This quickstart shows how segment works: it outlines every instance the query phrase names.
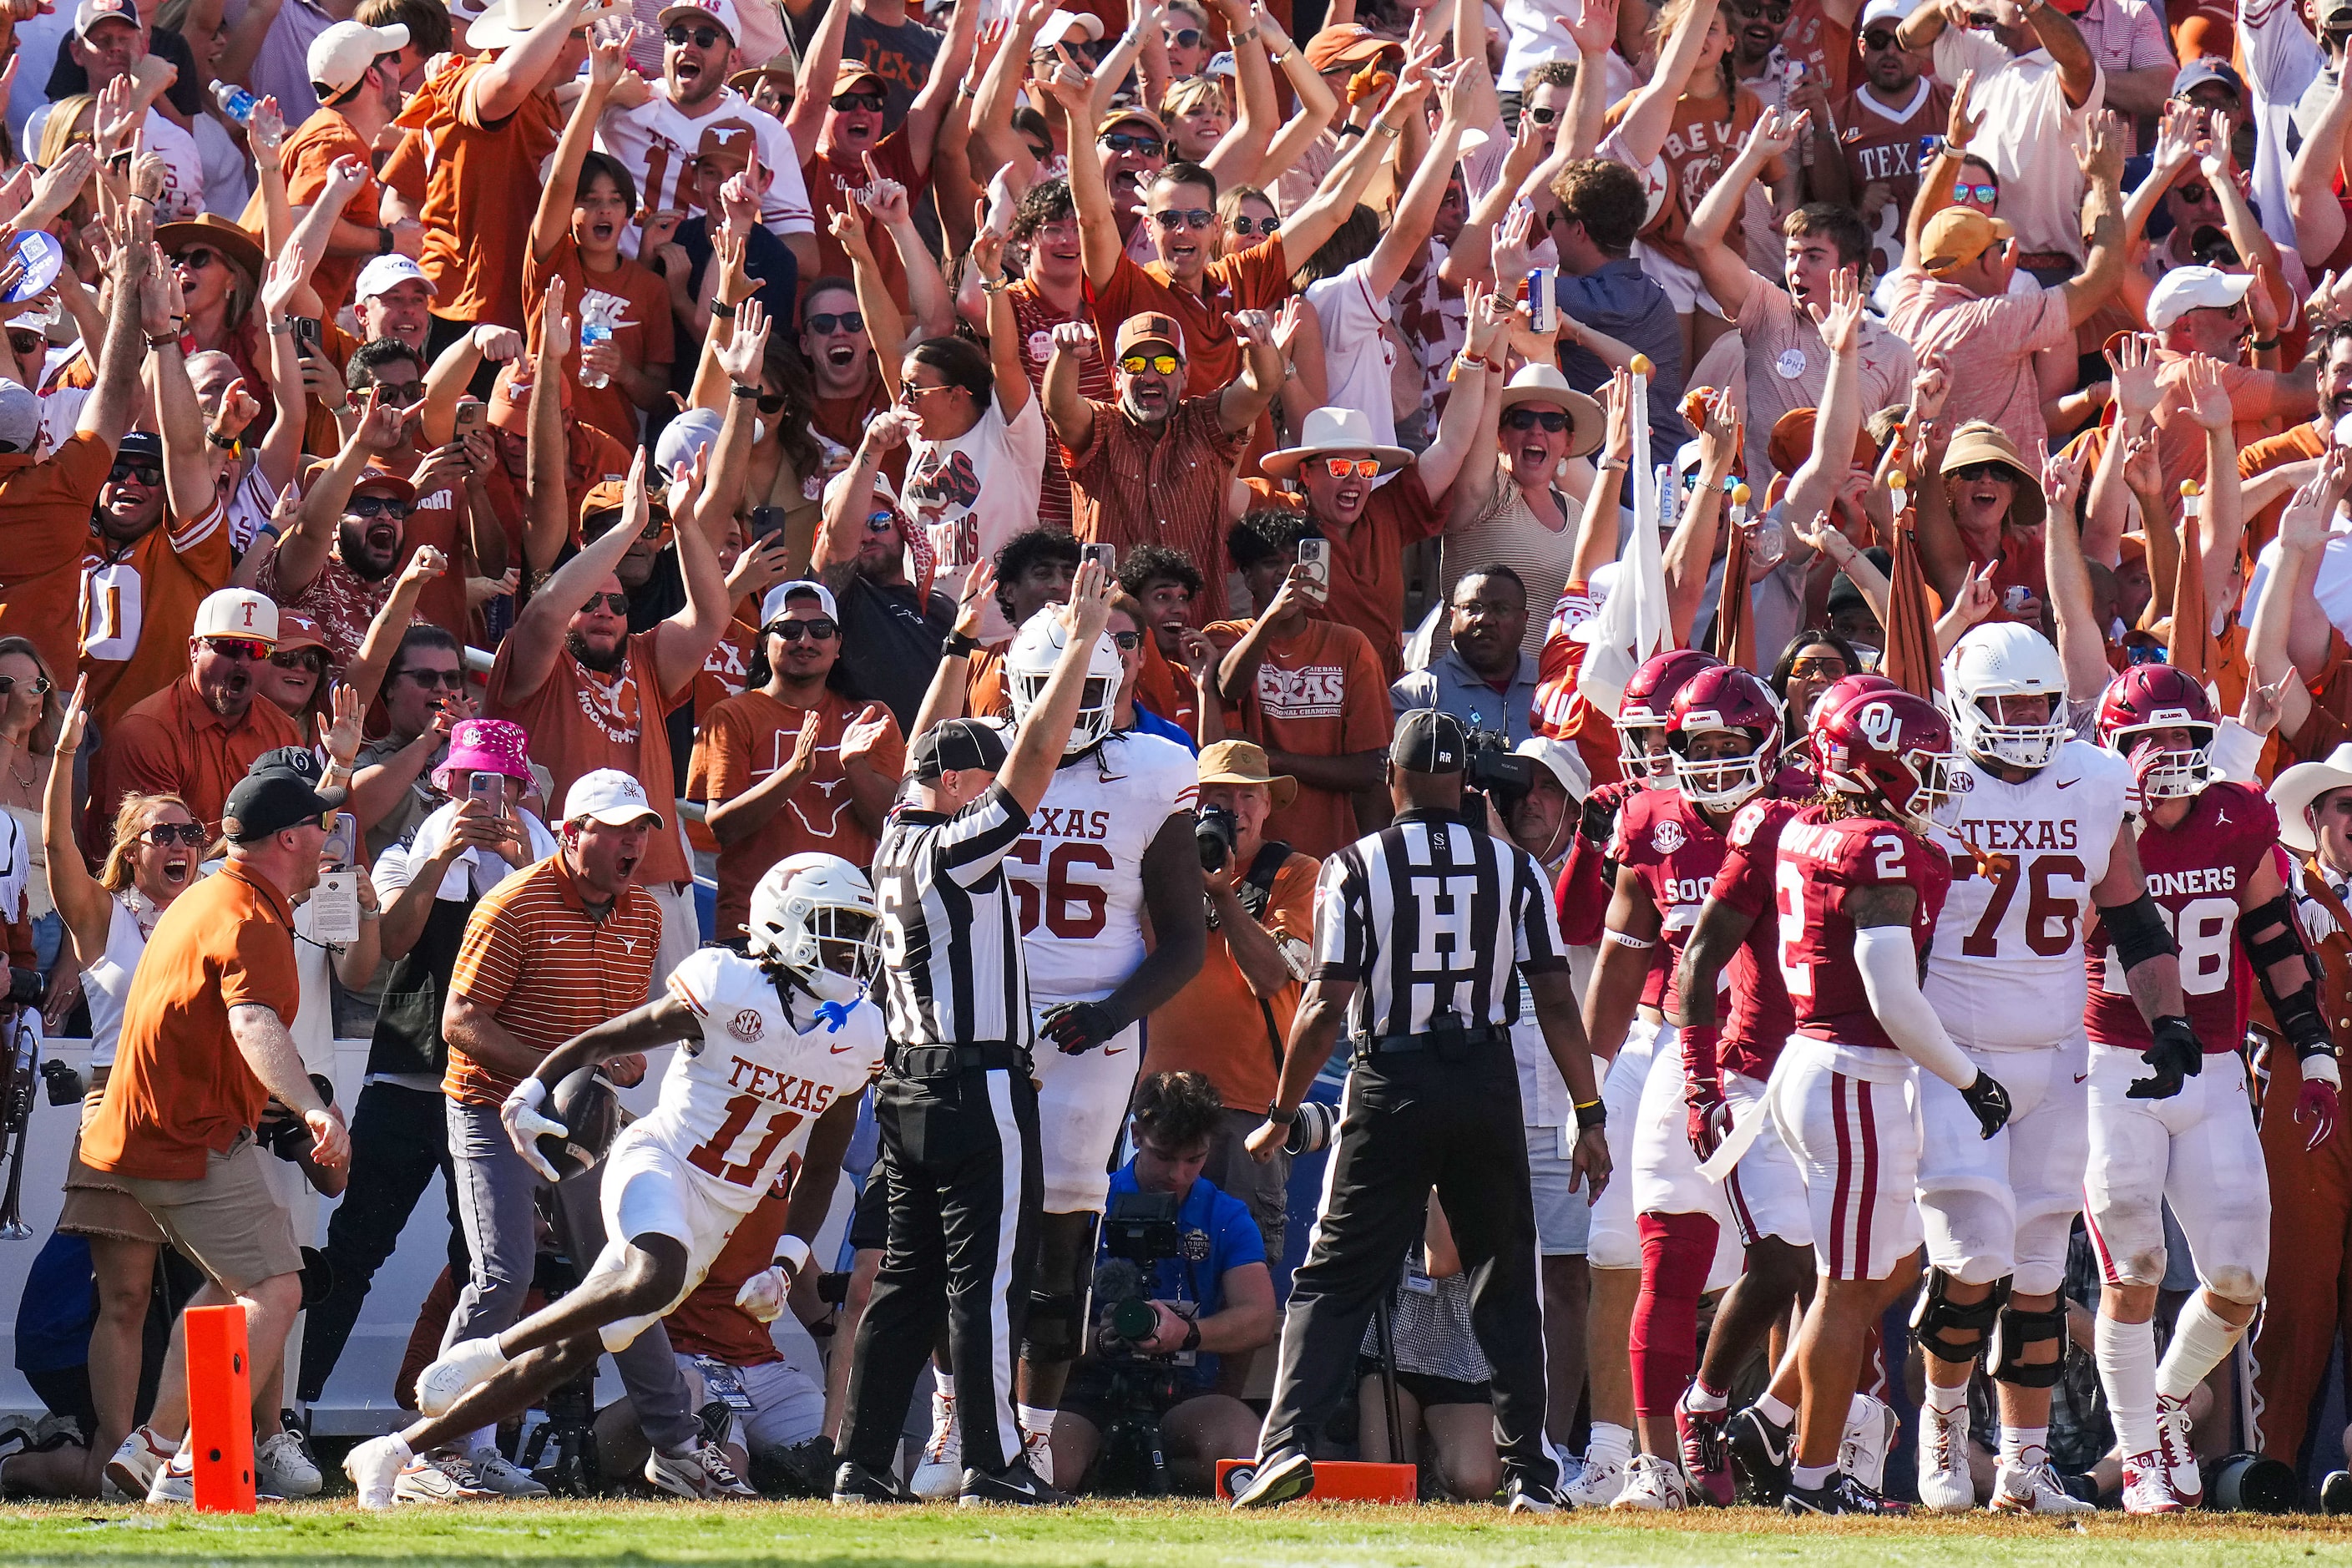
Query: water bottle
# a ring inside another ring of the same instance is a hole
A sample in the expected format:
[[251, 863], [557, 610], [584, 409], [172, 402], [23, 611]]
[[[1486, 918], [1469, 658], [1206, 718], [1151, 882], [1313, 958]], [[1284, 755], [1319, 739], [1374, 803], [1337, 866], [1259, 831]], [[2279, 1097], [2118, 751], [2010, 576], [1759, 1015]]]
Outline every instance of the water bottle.
[[614, 322], [625, 302], [617, 297], [592, 290], [581, 301], [580, 342], [583, 362], [578, 382], [583, 388], [597, 389], [609, 385], [608, 374], [587, 369], [584, 363], [586, 350], [592, 345], [608, 342], [613, 338]]
[[248, 124], [258, 101], [257, 96], [236, 84], [226, 80], [215, 83], [214, 92], [216, 101], [224, 113], [240, 126]]

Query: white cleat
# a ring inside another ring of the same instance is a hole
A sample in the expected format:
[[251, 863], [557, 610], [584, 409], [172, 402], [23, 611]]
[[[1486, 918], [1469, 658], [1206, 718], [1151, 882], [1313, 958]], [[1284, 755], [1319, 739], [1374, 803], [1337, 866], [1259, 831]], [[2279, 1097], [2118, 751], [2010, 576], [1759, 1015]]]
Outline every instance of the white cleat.
[[413, 1458], [399, 1470], [392, 1492], [395, 1503], [446, 1504], [496, 1500], [499, 1495], [482, 1485], [470, 1456], [450, 1449], [443, 1449]]
[[2168, 1486], [2160, 1451], [2151, 1451], [2122, 1459], [2122, 1509], [2128, 1515], [2148, 1515], [2183, 1512], [2182, 1503]]
[[931, 1397], [932, 1430], [913, 1475], [909, 1489], [920, 1500], [953, 1501], [961, 1490], [962, 1473], [961, 1437], [954, 1394], [934, 1391]]
[[1875, 1493], [1883, 1493], [1885, 1461], [1897, 1430], [1898, 1421], [1889, 1405], [1868, 1395], [1857, 1394], [1852, 1402], [1839, 1452], [1838, 1470]]
[[2201, 1474], [2190, 1440], [2191, 1427], [2182, 1402], [2159, 1395], [2158, 1409], [2160, 1454], [2164, 1464], [2168, 1489], [2188, 1509], [2201, 1507], [2204, 1488]]
[[1625, 1461], [1604, 1456], [1596, 1458], [1589, 1452], [1575, 1478], [1561, 1487], [1561, 1495], [1576, 1509], [1607, 1508], [1612, 1504], [1624, 1488], [1627, 1473]]
[[1970, 1511], [1977, 1505], [1974, 1486], [1968, 1461], [1969, 1424], [1964, 1414], [1955, 1418], [1941, 1418], [1931, 1409], [1922, 1408], [1918, 1442], [1916, 1479], [1921, 1510], [1949, 1513]]
[[288, 1499], [317, 1496], [323, 1487], [322, 1476], [295, 1433], [282, 1430], [264, 1440], [256, 1450], [256, 1479], [257, 1491], [265, 1490]]
[[2046, 1463], [2032, 1466], [2003, 1464], [1998, 1468], [1992, 1496], [1987, 1506], [1988, 1511], [2045, 1516], [2064, 1516], [2095, 1511], [2095, 1505], [2078, 1500], [2064, 1490], [2052, 1467]]
[[1655, 1455], [1642, 1454], [1634, 1456], [1626, 1472], [1623, 1489], [1609, 1505], [1613, 1510], [1680, 1510], [1695, 1506], [1691, 1485], [1677, 1460]]
[[135, 1429], [121, 1442], [104, 1468], [105, 1481], [125, 1498], [133, 1500], [144, 1500], [157, 1475], [169, 1465], [179, 1446], [175, 1443], [166, 1443], [144, 1425]]
[[420, 1413], [428, 1417], [441, 1417], [467, 1392], [491, 1376], [508, 1363], [493, 1337], [466, 1341], [450, 1347], [418, 1374], [415, 1390]]
[[366, 1440], [353, 1447], [344, 1459], [343, 1469], [356, 1489], [358, 1507], [370, 1510], [389, 1510], [394, 1506], [395, 1483], [413, 1457], [408, 1445], [396, 1433]]

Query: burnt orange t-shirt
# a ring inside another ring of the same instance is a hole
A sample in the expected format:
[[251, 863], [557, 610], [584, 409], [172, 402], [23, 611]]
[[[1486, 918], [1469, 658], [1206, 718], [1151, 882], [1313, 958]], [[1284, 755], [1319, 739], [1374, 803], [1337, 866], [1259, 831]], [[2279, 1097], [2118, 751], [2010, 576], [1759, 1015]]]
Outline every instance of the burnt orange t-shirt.
[[194, 1180], [205, 1176], [207, 1152], [228, 1152], [239, 1133], [257, 1126], [268, 1099], [229, 1032], [229, 1010], [245, 1005], [267, 1007], [289, 1025], [300, 1001], [289, 903], [282, 892], [234, 858], [219, 874], [201, 879], [165, 910], [148, 942], [124, 1008], [117, 1058], [99, 1108], [82, 1131], [81, 1158], [97, 1170], [150, 1180]]
[[226, 584], [234, 563], [225, 509], [215, 502], [198, 519], [174, 531], [167, 520], [127, 545], [113, 546], [93, 531], [84, 564], [79, 611], [80, 671], [89, 683], [88, 702], [101, 736], [109, 736], [116, 721], [132, 707], [171, 684], [189, 668], [188, 642], [203, 598]]
[[[2328, 434], [2317, 421], [2306, 421], [2242, 447], [2239, 454], [2239, 469], [2242, 479], [2250, 479], [2273, 468], [2324, 456]], [[2292, 495], [2283, 495], [2245, 521], [2242, 552], [2251, 562], [2278, 532], [2279, 521]]]
[[[1763, 106], [1755, 94], [1742, 87], [1729, 99], [1681, 97], [1676, 102], [1661, 154], [1665, 182], [1664, 194], [1653, 197], [1653, 215], [1639, 237], [1675, 262], [1689, 268], [1692, 259], [1683, 239], [1696, 208], [1725, 174], [1761, 114]], [[1631, 109], [1634, 95], [1630, 95], [1609, 110], [1605, 123], [1612, 131]]]
[[[323, 106], [284, 141], [281, 155], [288, 201], [294, 208], [307, 207], [317, 201], [337, 159], [352, 157], [370, 174], [341, 213], [343, 222], [370, 228], [379, 225], [382, 187], [374, 174], [369, 145], [338, 110]], [[313, 282], [321, 300], [324, 318], [331, 320], [350, 300], [358, 273], [370, 257], [329, 255], [314, 268]], [[247, 226], [255, 233], [261, 232], [257, 205], [249, 205]]]
[[[863, 223], [884, 289], [903, 312], [909, 309], [904, 268], [887, 227], [860, 208], [849, 208], [849, 193], [864, 190], [870, 180], [863, 156], [845, 165], [814, 153], [802, 163], [803, 182], [814, 217], [818, 265], [814, 275], [803, 275], [802, 289], [821, 278], [849, 278], [854, 275], [849, 258], [830, 230], [834, 215], [847, 209]], [[869, 155], [880, 174], [906, 186], [911, 201], [921, 206], [929, 182], [928, 171], [914, 165], [903, 127], [881, 138]]]
[[[1198, 296], [1172, 282], [1163, 262], [1139, 266], [1122, 253], [1108, 281], [1094, 293], [1094, 320], [1101, 343], [1114, 344], [1121, 323], [1135, 314], [1157, 311], [1173, 316], [1182, 331], [1187, 366], [1186, 396], [1215, 396], [1240, 377], [1244, 359], [1229, 317], [1234, 310], [1276, 307], [1294, 292], [1283, 237], [1278, 234], [1243, 251], [1211, 262], [1204, 271], [1202, 291]], [[1210, 563], [1195, 563], [1207, 573]]]
[[103, 826], [125, 795], [163, 793], [182, 795], [198, 822], [217, 828], [226, 795], [265, 752], [308, 743], [296, 721], [257, 694], [234, 727], [221, 718], [195, 691], [192, 677], [184, 675], [129, 709], [100, 748], [93, 767], [89, 821]]
[[[1226, 708], [1227, 728], [1268, 750], [1331, 758], [1385, 748], [1391, 735], [1392, 711], [1381, 664], [1365, 635], [1350, 626], [1308, 617], [1294, 634], [1267, 643], [1250, 693]], [[1360, 837], [1349, 796], [1302, 784], [1291, 805], [1270, 815], [1263, 834], [1320, 859]], [[1204, 631], [1222, 652], [1230, 651], [1249, 630], [1250, 622], [1215, 622]]]
[[[1404, 468], [1373, 490], [1357, 521], [1341, 537], [1318, 520], [1330, 540], [1330, 588], [1328, 602], [1312, 615], [1357, 627], [1371, 640], [1391, 684], [1404, 674], [1402, 656], [1406, 549], [1410, 544], [1436, 536], [1444, 527], [1445, 512], [1427, 491], [1414, 464]], [[1304, 512], [1309, 510], [1302, 494], [1276, 490], [1264, 479], [1244, 480], [1261, 504], [1286, 505]]]
[[[637, 262], [625, 257], [612, 272], [592, 273], [586, 269], [576, 241], [567, 232], [546, 258], [527, 258], [522, 295], [534, 342], [548, 281], [560, 275], [566, 282], [567, 309], [575, 323], [585, 290], [593, 289], [618, 297], [628, 302], [612, 338], [624, 360], [640, 366], [674, 363], [676, 348], [671, 304], [666, 280]], [[572, 415], [632, 450], [639, 441], [640, 413], [615, 381], [596, 389], [580, 383], [577, 352], [563, 359], [563, 374], [571, 384]]]
[[[663, 927], [660, 908], [643, 889], [632, 884], [600, 919], [591, 913], [558, 853], [502, 881], [479, 900], [469, 919], [449, 983], [450, 992], [486, 1010], [521, 1043], [545, 1054], [576, 1035], [646, 1004]], [[476, 1061], [451, 1041], [443, 1090], [459, 1103], [496, 1107], [518, 1086], [519, 1079]]]
[[[489, 432], [495, 457], [484, 477], [484, 490], [507, 541], [509, 563], [522, 564], [526, 525], [527, 436], [520, 429], [511, 431], [493, 426]], [[576, 531], [581, 506], [589, 489], [605, 479], [622, 480], [633, 461], [633, 449], [566, 413], [566, 515]]]
[[112, 446], [95, 436], [78, 432], [66, 439], [49, 458], [37, 461], [27, 454], [0, 454], [0, 636], [21, 636], [34, 642], [53, 677], [63, 680], [77, 664], [77, 616], [81, 563], [89, 539], [91, 512], [112, 464]]
[[[687, 797], [717, 805], [737, 798], [782, 769], [793, 756], [803, 724], [816, 722], [818, 736], [811, 776], [780, 804], [761, 829], [718, 850], [717, 934], [721, 940], [741, 934], [751, 890], [769, 868], [794, 853], [831, 853], [864, 869], [872, 860], [877, 838], [856, 816], [839, 752], [843, 732], [861, 707], [827, 689], [814, 709], [794, 708], [763, 690], [749, 690], [719, 704], [705, 719], [692, 756]], [[903, 744], [894, 718], [876, 765], [889, 777], [903, 774]]]
[[434, 314], [444, 321], [524, 328], [521, 289], [530, 229], [541, 193], [540, 168], [557, 143], [563, 120], [551, 95], [535, 91], [514, 114], [493, 124], [484, 123], [473, 100], [473, 89], [488, 59], [468, 60], [425, 89], [435, 95], [424, 119], [413, 121], [405, 110], [401, 122], [419, 127], [429, 141], [427, 189], [421, 216], [426, 233], [420, 265], [435, 288]]
[[784, 1361], [768, 1328], [734, 1302], [744, 1282], [770, 1267], [788, 1220], [788, 1179], [799, 1169], [799, 1156], [793, 1156], [774, 1185], [738, 1224], [701, 1282], [664, 1321], [674, 1352], [688, 1356], [710, 1356], [728, 1367], [749, 1367]]
[[646, 885], [684, 882], [691, 877], [676, 818], [676, 790], [666, 719], [693, 689], [691, 678], [670, 693], [658, 690], [654, 657], [655, 629], [630, 635], [624, 665], [609, 677], [582, 666], [568, 649], [559, 652], [547, 679], [533, 692], [509, 690], [512, 638], [502, 643], [488, 679], [484, 716], [520, 723], [530, 737], [531, 758], [554, 774], [550, 801], [560, 802], [575, 780], [596, 769], [614, 768], [637, 779], [666, 825], [651, 832], [637, 876]]
[[[1244, 1109], [1276, 1098], [1282, 1049], [1303, 994], [1303, 983], [1294, 977], [1261, 1004], [1229, 952], [1222, 930], [1212, 928], [1201, 968], [1174, 996], [1150, 1016], [1144, 1072], [1197, 1071], [1210, 1078], [1226, 1106]], [[1313, 899], [1320, 864], [1306, 854], [1293, 853], [1276, 872], [1262, 924], [1303, 960], [1313, 946]], [[1249, 868], [1235, 863], [1229, 877], [1236, 885]]]

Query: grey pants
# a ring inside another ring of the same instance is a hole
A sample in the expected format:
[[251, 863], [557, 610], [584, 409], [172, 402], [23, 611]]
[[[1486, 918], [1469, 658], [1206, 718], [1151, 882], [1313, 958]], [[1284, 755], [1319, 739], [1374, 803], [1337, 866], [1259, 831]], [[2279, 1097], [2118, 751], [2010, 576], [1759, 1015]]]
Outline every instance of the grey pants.
[[[519, 1321], [534, 1272], [536, 1250], [535, 1190], [544, 1184], [511, 1146], [496, 1109], [446, 1100], [450, 1152], [456, 1174], [458, 1212], [472, 1259], [472, 1274], [461, 1291], [443, 1340], [444, 1351], [462, 1341], [499, 1334]], [[613, 1358], [646, 1439], [658, 1447], [676, 1450], [696, 1440], [700, 1426], [666, 1334], [657, 1323]], [[607, 1240], [597, 1195], [602, 1169], [597, 1167], [565, 1179], [555, 1194], [576, 1260], [584, 1274]]]

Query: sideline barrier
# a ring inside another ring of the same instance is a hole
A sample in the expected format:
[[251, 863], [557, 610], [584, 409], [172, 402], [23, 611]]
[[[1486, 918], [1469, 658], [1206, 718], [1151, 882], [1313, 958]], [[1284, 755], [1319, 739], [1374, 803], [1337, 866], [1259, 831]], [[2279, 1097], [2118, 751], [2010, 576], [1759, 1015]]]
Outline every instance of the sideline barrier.
[[193, 1454], [194, 1508], [201, 1512], [253, 1514], [257, 1508], [251, 1393], [246, 1312], [239, 1305], [190, 1307], [184, 1313], [190, 1439]]

